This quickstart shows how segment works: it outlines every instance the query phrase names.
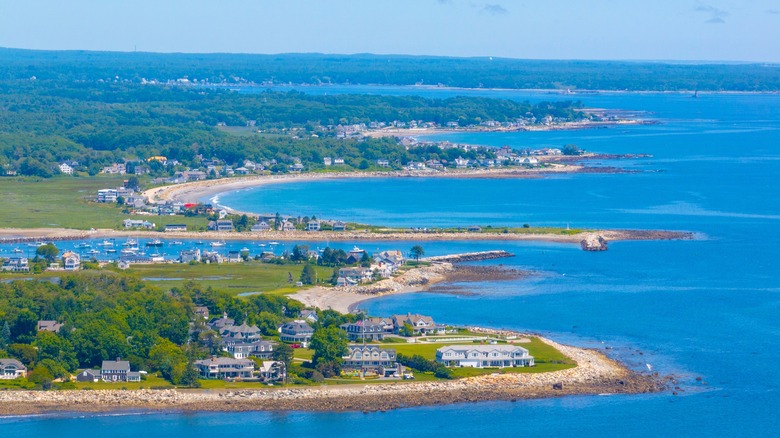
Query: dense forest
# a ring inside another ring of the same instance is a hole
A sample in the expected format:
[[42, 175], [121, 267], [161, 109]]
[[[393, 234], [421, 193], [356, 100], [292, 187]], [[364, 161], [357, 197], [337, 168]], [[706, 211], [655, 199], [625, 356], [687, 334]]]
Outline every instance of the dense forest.
[[739, 64], [588, 61], [528, 60], [494, 58], [461, 58], [391, 55], [340, 55], [306, 54], [256, 55], [240, 54], [170, 54], [0, 49], [0, 79], [25, 79], [35, 76], [41, 79], [71, 80], [126, 79], [139, 81], [143, 78], [162, 81], [180, 78], [204, 80], [214, 83], [249, 81], [260, 83], [264, 82], [308, 84], [330, 83], [341, 84], [442, 85], [452, 87], [481, 88], [566, 89], [660, 91], [698, 90], [707, 91], [780, 91], [780, 67], [769, 64]]
[[94, 174], [104, 166], [130, 159], [143, 160], [149, 157], [162, 155], [187, 167], [198, 167], [196, 157], [217, 158], [230, 165], [240, 165], [247, 159], [257, 162], [276, 160], [276, 171], [285, 171], [297, 158], [308, 170], [322, 165], [322, 159], [327, 156], [344, 158], [347, 166], [365, 168], [378, 159], [386, 159], [399, 166], [409, 161], [429, 159], [447, 155], [441, 151], [408, 150], [391, 139], [336, 139], [340, 125], [421, 121], [442, 125], [453, 121], [462, 126], [475, 125], [485, 121], [511, 122], [521, 118], [540, 120], [547, 116], [570, 121], [584, 117], [576, 102], [538, 103], [471, 97], [430, 99], [413, 96], [384, 96], [360, 95], [315, 96], [297, 92], [248, 94], [215, 88], [139, 84], [128, 82], [80, 82], [26, 79], [0, 82], [0, 167], [15, 170], [24, 175], [48, 176], [56, 172], [57, 164], [65, 160], [77, 161], [81, 170]]

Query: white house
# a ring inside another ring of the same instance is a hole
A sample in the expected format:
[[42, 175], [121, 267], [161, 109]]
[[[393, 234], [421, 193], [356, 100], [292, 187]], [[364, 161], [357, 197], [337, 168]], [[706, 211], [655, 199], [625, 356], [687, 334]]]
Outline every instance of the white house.
[[534, 366], [534, 357], [530, 355], [527, 349], [514, 345], [454, 345], [438, 348], [436, 354], [436, 361], [450, 367], [496, 368], [515, 367], [523, 367]]
[[27, 368], [19, 361], [15, 359], [0, 359], [0, 379], [15, 379], [21, 377], [25, 377], [27, 372]]
[[59, 165], [59, 169], [61, 173], [69, 175], [72, 175], [74, 171], [73, 167], [66, 163], [63, 163]]
[[75, 271], [80, 269], [80, 256], [76, 253], [72, 251], [66, 251], [62, 256], [62, 265], [64, 270], [69, 271]]

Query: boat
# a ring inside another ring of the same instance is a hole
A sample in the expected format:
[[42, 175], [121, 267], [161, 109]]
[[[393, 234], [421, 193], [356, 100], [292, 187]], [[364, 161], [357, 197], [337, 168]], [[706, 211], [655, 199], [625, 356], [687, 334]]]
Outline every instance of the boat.
[[111, 248], [106, 250], [107, 253], [115, 253], [118, 251], [115, 249]]
[[19, 248], [15, 248], [11, 251], [14, 253], [22, 253], [23, 251]]
[[105, 240], [97, 244], [100, 246], [106, 246], [104, 247], [112, 246], [115, 244], [109, 240]]
[[27, 246], [36, 248], [41, 246], [45, 244], [42, 242], [31, 242], [33, 243], [28, 243], [28, 245]]
[[121, 245], [126, 246], [138, 246], [138, 244], [137, 240], [133, 239], [129, 239]]
[[199, 240], [195, 242], [195, 245], [202, 245], [205, 243], [201, 240]]
[[210, 243], [210, 246], [215, 247], [220, 247], [225, 245], [225, 242], [223, 241], [215, 241]]
[[82, 249], [90, 248], [91, 246], [91, 245], [85, 242], [83, 242], [79, 243], [76, 247]]
[[250, 250], [249, 248], [245, 247], [240, 250], [242, 252], [247, 252], [247, 254]]
[[163, 246], [163, 242], [159, 239], [153, 239], [153, 240], [146, 242], [145, 245], [149, 247], [159, 247]]
[[123, 255], [136, 255], [136, 249], [124, 249], [119, 252]]
[[170, 244], [173, 245], [183, 245], [183, 242], [181, 241], [174, 241]]
[[278, 245], [279, 243], [275, 241], [271, 241], [273, 242], [269, 242], [269, 245], [275, 246], [273, 245]]
[[90, 254], [100, 254], [100, 251], [96, 249], [91, 249], [91, 250], [87, 252]]
[[260, 243], [259, 245], [260, 247], [264, 247], [267, 245], [264, 243]]

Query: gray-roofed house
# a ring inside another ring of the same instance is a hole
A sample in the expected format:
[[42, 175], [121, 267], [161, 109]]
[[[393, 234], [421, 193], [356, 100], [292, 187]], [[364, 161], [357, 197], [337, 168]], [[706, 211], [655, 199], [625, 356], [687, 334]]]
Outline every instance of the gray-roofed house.
[[318, 318], [316, 310], [306, 309], [300, 311], [300, 317], [305, 320], [312, 323], [316, 323], [318, 320]]
[[389, 376], [396, 373], [400, 370], [396, 360], [396, 353], [395, 349], [384, 348], [374, 345], [349, 345], [347, 354], [342, 357], [343, 361], [342, 366], [346, 369], [369, 371], [374, 371], [381, 375]]
[[37, 331], [48, 331], [58, 333], [63, 325], [53, 320], [40, 320], [37, 324]]
[[101, 368], [101, 379], [105, 382], [121, 382], [128, 381], [128, 373], [130, 373], [130, 366], [129, 361], [123, 361], [118, 358], [115, 360], [103, 360]]
[[281, 341], [289, 343], [297, 343], [301, 344], [305, 347], [309, 343], [314, 332], [313, 328], [306, 323], [301, 321], [296, 321], [282, 325], [280, 329], [280, 337]]
[[27, 373], [27, 369], [26, 366], [16, 359], [0, 359], [0, 379], [6, 380], [19, 378], [21, 377], [25, 377]]
[[76, 375], [76, 381], [81, 382], [90, 382], [95, 383], [99, 381], [101, 377], [101, 370], [87, 369], [80, 372]]
[[207, 320], [209, 319], [209, 311], [208, 307], [204, 306], [198, 306], [197, 308], [196, 306], [194, 312], [197, 317], [200, 317]]
[[515, 367], [525, 367], [534, 366], [534, 357], [530, 355], [528, 350], [522, 347], [514, 345], [452, 345], [439, 348], [436, 353], [436, 361], [450, 367], [496, 368]]
[[262, 232], [271, 230], [271, 226], [265, 221], [261, 221], [256, 224], [252, 226], [250, 230], [253, 232]]
[[376, 341], [383, 340], [385, 335], [385, 331], [384, 327], [381, 323], [370, 320], [363, 320], [350, 323], [341, 324], [340, 328], [346, 332], [350, 341], [361, 341], [364, 339], [368, 341]]
[[209, 322], [209, 326], [213, 329], [218, 331], [219, 330], [226, 326], [232, 326], [235, 324], [235, 320], [231, 318], [228, 318], [227, 313], [223, 311], [222, 317], [213, 319]]
[[249, 339], [258, 338], [262, 335], [260, 329], [256, 326], [250, 326], [245, 323], [244, 322], [241, 326], [227, 325], [220, 329], [220, 334], [224, 337], [236, 337], [244, 339]]
[[238, 359], [222, 357], [214, 357], [209, 359], [195, 361], [195, 365], [198, 370], [200, 377], [206, 379], [248, 379], [252, 378], [254, 370], [254, 361], [247, 359]]

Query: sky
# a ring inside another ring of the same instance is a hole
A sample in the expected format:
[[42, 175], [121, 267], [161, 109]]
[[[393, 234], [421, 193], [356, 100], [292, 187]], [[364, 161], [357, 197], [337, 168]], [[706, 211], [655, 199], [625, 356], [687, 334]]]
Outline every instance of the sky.
[[333, 0], [0, 0], [0, 47], [59, 50], [64, 49], [91, 50], [207, 53], [216, 52], [245, 53], [362, 53], [452, 56], [488, 56], [531, 59], [568, 59], [780, 62], [780, 0]]

